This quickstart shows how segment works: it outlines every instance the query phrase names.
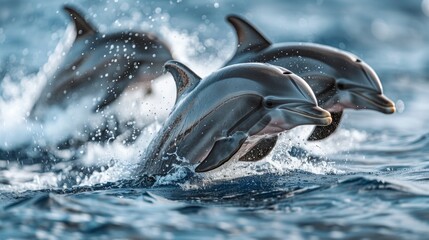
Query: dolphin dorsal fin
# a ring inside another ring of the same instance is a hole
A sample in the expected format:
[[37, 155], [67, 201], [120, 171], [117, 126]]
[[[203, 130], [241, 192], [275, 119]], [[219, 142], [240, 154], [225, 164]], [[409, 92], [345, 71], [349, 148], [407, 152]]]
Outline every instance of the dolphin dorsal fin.
[[239, 16], [235, 15], [229, 15], [226, 20], [235, 28], [238, 40], [238, 44], [237, 53], [242, 53], [248, 51], [258, 51], [268, 47], [271, 45], [271, 42], [265, 37], [254, 27], [248, 22]]
[[70, 16], [74, 23], [76, 32], [76, 39], [90, 34], [94, 34], [97, 32], [93, 26], [87, 21], [85, 19], [79, 12], [72, 7], [65, 4], [64, 9]]
[[164, 69], [170, 73], [171, 73], [175, 81], [177, 90], [177, 98], [176, 102], [186, 93], [190, 91], [196, 87], [194, 86], [197, 86], [201, 79], [200, 77], [186, 66], [178, 61], [171, 60], [167, 62], [166, 62], [164, 66]]

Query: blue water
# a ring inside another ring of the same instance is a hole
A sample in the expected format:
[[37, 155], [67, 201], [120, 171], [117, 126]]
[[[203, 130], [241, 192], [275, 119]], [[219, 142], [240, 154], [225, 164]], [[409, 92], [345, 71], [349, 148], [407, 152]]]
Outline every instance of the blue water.
[[[429, 1], [372, 1], [322, 1], [142, 1], [44, 1], [2, 0], [0, 7], [0, 238], [83, 239], [91, 238], [180, 239], [287, 239], [426, 239], [429, 231]], [[75, 113], [64, 113], [64, 118], [45, 126], [26, 120], [26, 115], [46, 80], [67, 52], [72, 34], [68, 18], [61, 10], [63, 3], [70, 3], [85, 12], [88, 19], [106, 33], [129, 29], [154, 32], [169, 44], [175, 57], [203, 76], [220, 67], [233, 53], [236, 40], [233, 30], [224, 19], [228, 13], [242, 14], [274, 42], [289, 41], [315, 42], [329, 45], [352, 52], [372, 66], [381, 78], [385, 94], [397, 104], [397, 113], [389, 115], [368, 111], [347, 111], [339, 130], [328, 139], [313, 143], [304, 141], [312, 127], [299, 127], [281, 136], [278, 145], [266, 159], [257, 163], [235, 163], [220, 171], [199, 176], [182, 169], [168, 176], [155, 179], [140, 179], [133, 171], [152, 136], [159, 128], [174, 103], [175, 93], [173, 81], [168, 74], [154, 81], [154, 95], [145, 97], [141, 91], [130, 91], [111, 107], [120, 122], [129, 122], [138, 132], [131, 141], [125, 141], [113, 131], [105, 132], [110, 140], [102, 144], [92, 140], [73, 150], [51, 147], [68, 138], [76, 138], [88, 122], [105, 126], [97, 116], [81, 116]]]

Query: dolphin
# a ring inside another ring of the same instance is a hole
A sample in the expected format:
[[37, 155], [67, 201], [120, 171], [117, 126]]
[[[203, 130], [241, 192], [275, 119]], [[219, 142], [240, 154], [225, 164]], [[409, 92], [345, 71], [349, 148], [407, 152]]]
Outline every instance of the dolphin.
[[177, 99], [172, 111], [161, 129], [151, 142], [143, 156], [141, 168], [141, 173], [145, 175], [167, 175], [175, 165], [190, 166], [197, 165], [194, 172], [207, 172], [215, 169], [232, 159], [237, 159], [242, 155], [261, 138], [274, 135], [299, 125], [313, 124], [318, 125], [326, 125], [331, 123], [331, 118], [328, 112], [317, 106], [317, 101], [310, 87], [301, 78], [284, 68], [268, 64], [256, 63], [237, 64], [220, 69], [203, 79], [197, 75], [184, 65], [176, 61], [170, 61], [165, 64], [164, 68], [173, 75], [177, 89]]
[[[238, 47], [234, 55], [225, 65], [250, 62], [257, 62], [268, 63], [284, 67], [303, 78], [310, 86], [316, 95], [319, 106], [330, 112], [333, 120], [329, 126], [316, 126], [312, 133], [308, 138], [309, 141], [320, 140], [330, 136], [339, 125], [344, 109], [369, 109], [388, 114], [395, 113], [394, 103], [384, 95], [381, 82], [375, 71], [358, 57], [348, 52], [324, 45], [309, 43], [279, 43], [273, 44], [254, 27], [241, 17], [234, 15], [229, 15], [226, 20], [235, 28], [238, 40]], [[277, 141], [277, 136], [264, 139], [241, 160], [259, 160], [271, 151]], [[261, 152], [265, 152], [258, 157], [250, 156]]]
[[53, 108], [66, 108], [73, 104], [77, 104], [84, 98], [89, 99], [83, 106], [96, 111], [103, 109], [111, 103], [133, 82], [142, 82], [148, 84], [152, 80], [162, 74], [162, 65], [173, 57], [167, 45], [151, 33], [130, 31], [126, 30], [108, 34], [101, 33], [77, 11], [72, 7], [64, 5], [64, 9], [72, 19], [75, 29], [75, 39], [66, 57], [46, 85], [35, 102], [30, 112], [30, 118], [37, 120], [43, 120], [46, 116], [46, 111]]

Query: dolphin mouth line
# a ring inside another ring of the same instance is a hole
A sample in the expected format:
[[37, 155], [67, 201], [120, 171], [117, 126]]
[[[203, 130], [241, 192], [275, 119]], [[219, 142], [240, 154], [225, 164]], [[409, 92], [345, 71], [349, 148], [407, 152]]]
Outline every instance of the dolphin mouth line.
[[354, 94], [360, 97], [365, 100], [372, 105], [380, 108], [386, 110], [386, 112], [392, 112], [392, 113], [396, 111], [394, 104], [392, 103], [389, 105], [385, 104], [387, 105], [380, 104], [376, 102], [372, 99], [364, 95], [357, 92], [351, 92]]
[[298, 111], [289, 109], [285, 109], [296, 114], [303, 116], [307, 118], [316, 120], [321, 121], [326, 121], [328, 126], [332, 121], [332, 117], [328, 116], [329, 117], [323, 116], [321, 116], [313, 115]]

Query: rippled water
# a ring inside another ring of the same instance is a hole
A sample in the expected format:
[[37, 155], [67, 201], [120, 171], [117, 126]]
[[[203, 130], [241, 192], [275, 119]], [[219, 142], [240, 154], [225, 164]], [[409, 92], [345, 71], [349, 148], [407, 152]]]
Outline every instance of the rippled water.
[[347, 111], [340, 128], [334, 135], [323, 141], [307, 143], [305, 139], [312, 127], [299, 127], [282, 135], [278, 145], [266, 159], [255, 164], [235, 163], [219, 171], [203, 175], [195, 175], [183, 169], [166, 177], [136, 181], [134, 169], [152, 136], [159, 128], [172, 106], [175, 96], [173, 80], [168, 74], [155, 81], [154, 94], [148, 97], [138, 90], [129, 92], [113, 105], [111, 111], [119, 120], [139, 129], [132, 141], [124, 141], [112, 131], [106, 131], [107, 143], [85, 142], [77, 151], [50, 147], [70, 137], [80, 138], [86, 122], [109, 129], [112, 123], [97, 116], [77, 116], [71, 111], [63, 113], [63, 118], [51, 124], [42, 125], [26, 120], [26, 115], [41, 88], [60, 61], [70, 45], [72, 33], [68, 18], [61, 10], [62, 2], [12, 0], [0, 2], [0, 238], [152, 238], [156, 239], [181, 238], [261, 238], [272, 239], [347, 238], [424, 239], [429, 232], [429, 27], [429, 1], [299, 1], [136, 1], [67, 1], [86, 12], [88, 18], [104, 32], [112, 32], [124, 29], [137, 29], [154, 32], [169, 43], [176, 58], [204, 76], [221, 66], [233, 53], [236, 42], [234, 31], [223, 18], [230, 13], [242, 14], [275, 42], [286, 41], [316, 42], [344, 49], [358, 55], [375, 69], [383, 82], [385, 94], [396, 103], [398, 112], [391, 116], [369, 111]]

